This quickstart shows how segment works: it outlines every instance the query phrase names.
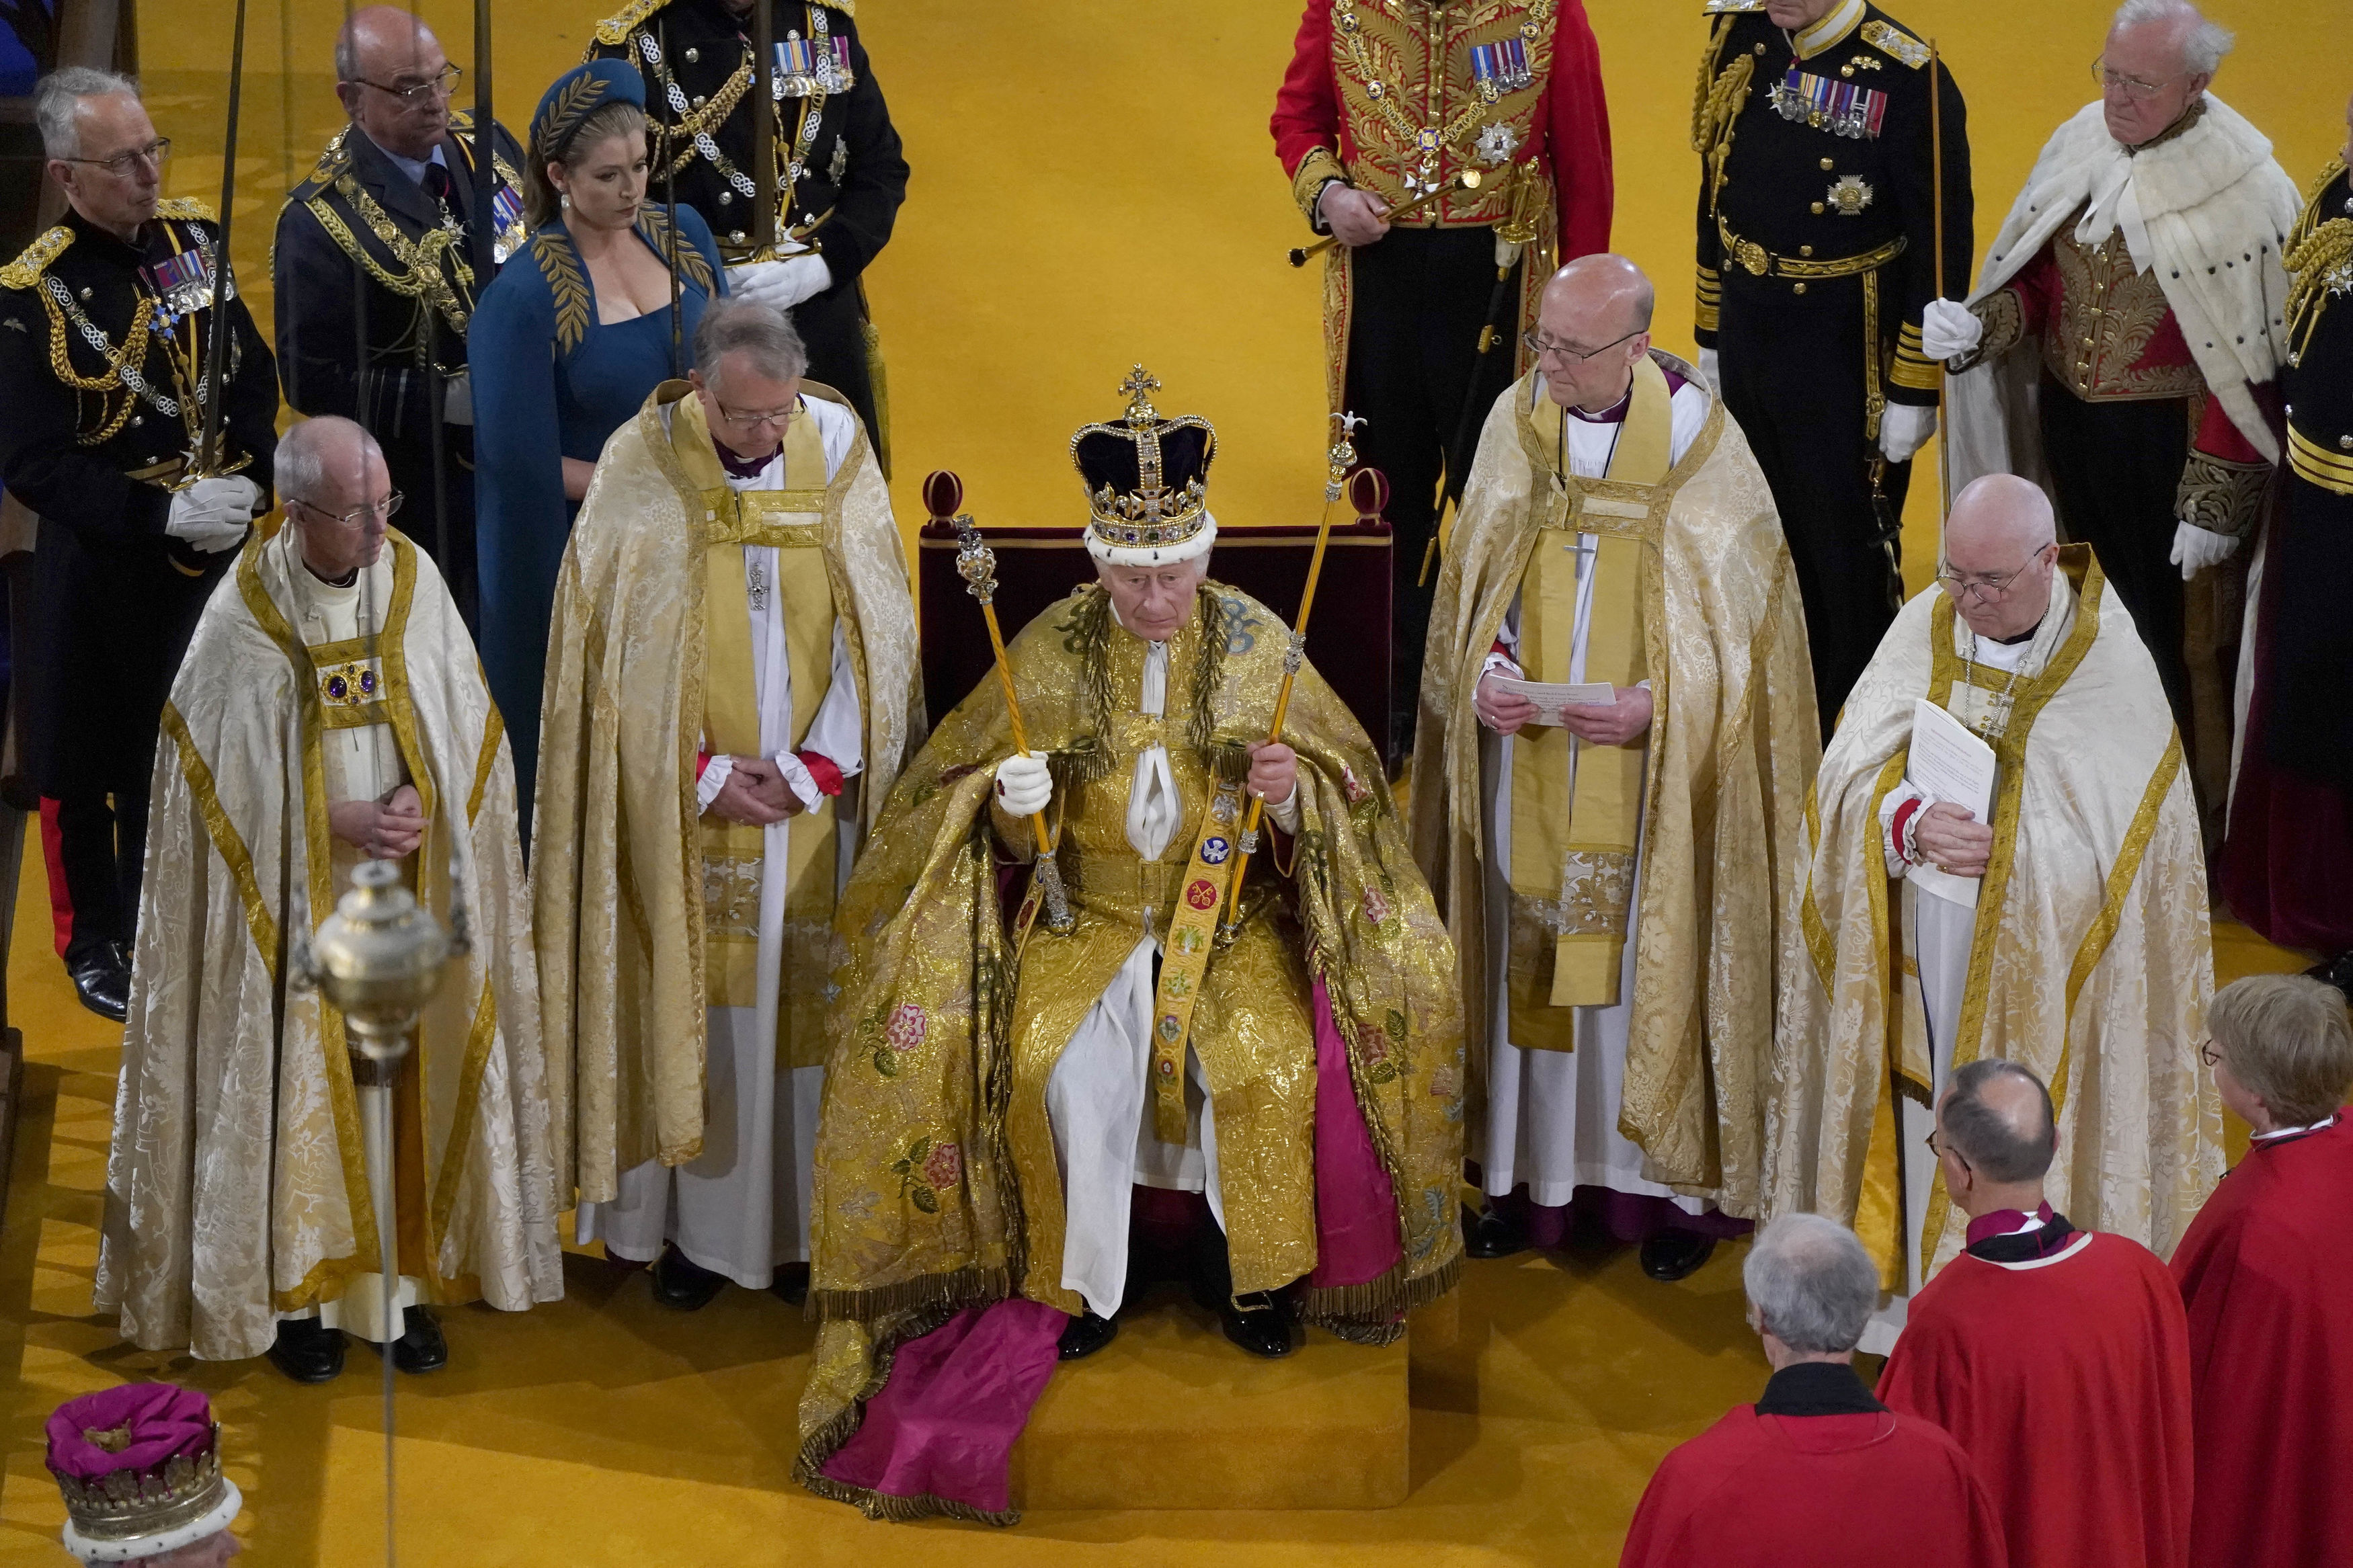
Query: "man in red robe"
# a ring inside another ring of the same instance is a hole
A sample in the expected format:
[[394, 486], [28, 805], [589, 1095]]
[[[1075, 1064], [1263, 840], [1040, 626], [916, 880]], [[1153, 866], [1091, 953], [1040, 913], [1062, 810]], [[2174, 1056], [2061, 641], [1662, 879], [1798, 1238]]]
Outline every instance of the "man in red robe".
[[1938, 1110], [1934, 1146], [1952, 1202], [1969, 1216], [1967, 1250], [1918, 1293], [1876, 1391], [1890, 1407], [1940, 1426], [1968, 1453], [2001, 1518], [2012, 1568], [2176, 1568], [2187, 1562], [2191, 1490], [2190, 1394], [2185, 1319], [2170, 1276], [2155, 1254], [2124, 1236], [2076, 1231], [2043, 1200], [2043, 1177], [2058, 1149], [2056, 1120], [2046, 1087], [2023, 1065], [1983, 1058], [1957, 1068]]
[[1852, 1232], [1820, 1215], [1794, 1212], [1774, 1220], [1758, 1235], [1743, 1267], [1750, 1316], [1774, 1372], [1757, 1405], [1736, 1407], [1706, 1432], [1670, 1453], [1655, 1473], [1636, 1512], [1620, 1560], [1623, 1568], [2004, 1568], [2002, 1524], [1967, 1454], [1943, 1430], [1881, 1405], [1853, 1373], [1852, 1352], [1878, 1300], [1878, 1269]]
[[2306, 976], [2264, 975], [2241, 980], [2216, 994], [2206, 1018], [2211, 1038], [2205, 1050], [2223, 1103], [2254, 1130], [2250, 1150], [2202, 1207], [2171, 1261], [2187, 1308], [2196, 1459], [2190, 1562], [2246, 1567], [2353, 1563], [2353, 1492], [2344, 1467], [2353, 1449], [2353, 1256], [2344, 1247], [2353, 1206], [2353, 1128], [2341, 1108], [2353, 1079], [2353, 1032], [2341, 993]]
[[1534, 329], [1538, 295], [1557, 267], [1608, 247], [1614, 196], [1609, 122], [1598, 47], [1580, 0], [1308, 0], [1271, 122], [1278, 157], [1310, 227], [1337, 241], [1325, 255], [1324, 318], [1329, 407], [1365, 417], [1356, 450], [1391, 482], [1394, 653], [1390, 735], [1377, 736], [1394, 770], [1410, 750], [1436, 571], [1425, 569], [1443, 497], [1459, 500], [1483, 417], [1505, 387], [1533, 364], [1523, 337]]

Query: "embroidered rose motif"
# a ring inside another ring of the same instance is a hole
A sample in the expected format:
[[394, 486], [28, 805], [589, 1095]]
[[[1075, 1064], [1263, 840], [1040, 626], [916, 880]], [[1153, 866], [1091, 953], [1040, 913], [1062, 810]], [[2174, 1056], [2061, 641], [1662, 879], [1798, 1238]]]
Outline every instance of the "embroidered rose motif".
[[1341, 781], [1345, 796], [1351, 805], [1360, 803], [1370, 795], [1371, 791], [1354, 773], [1352, 767], [1344, 763], [1341, 770]]
[[944, 1190], [954, 1188], [960, 1181], [962, 1164], [960, 1146], [953, 1142], [944, 1142], [935, 1147], [923, 1167], [923, 1179], [934, 1188]]
[[927, 1017], [923, 1008], [915, 1004], [902, 1003], [893, 1010], [885, 1026], [885, 1037], [894, 1049], [903, 1052], [916, 1049], [923, 1041], [927, 1029]]
[[1377, 886], [1367, 886], [1363, 893], [1361, 901], [1366, 919], [1377, 927], [1388, 919], [1391, 911], [1391, 905]]

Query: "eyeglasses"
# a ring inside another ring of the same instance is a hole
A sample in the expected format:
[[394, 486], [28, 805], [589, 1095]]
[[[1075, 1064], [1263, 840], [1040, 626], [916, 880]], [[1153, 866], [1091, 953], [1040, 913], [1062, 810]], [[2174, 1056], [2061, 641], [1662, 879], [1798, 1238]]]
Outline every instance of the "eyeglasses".
[[1946, 593], [1957, 601], [1968, 595], [1987, 603], [2000, 600], [2016, 579], [2044, 553], [2056, 546], [2046, 545], [2034, 551], [2020, 567], [2008, 573], [1955, 574], [1948, 565], [1938, 572], [1936, 580]]
[[2104, 90], [2122, 89], [2129, 97], [2137, 100], [2145, 100], [2155, 97], [2167, 86], [2189, 73], [2179, 72], [2157, 81], [2151, 81], [2108, 68], [2103, 57], [2092, 62], [2091, 69], [2094, 79]]
[[66, 163], [100, 167], [117, 178], [131, 178], [139, 163], [153, 165], [158, 172], [171, 154], [173, 144], [169, 138], [159, 138], [146, 145], [104, 159], [94, 159], [76, 157], [58, 160]]
[[1932, 1130], [1926, 1137], [1924, 1141], [1933, 1156], [1941, 1157], [1948, 1152], [1965, 1169], [1973, 1169], [1966, 1158], [1950, 1146], [1949, 1142], [1940, 1144], [1938, 1131]]
[[2211, 1037], [2200, 1042], [2199, 1048], [2200, 1058], [2205, 1066], [2211, 1069], [2221, 1064], [2222, 1057]]
[[788, 426], [797, 411], [797, 406], [767, 411], [733, 410], [723, 404], [715, 404], [723, 421], [733, 426], [749, 430], [765, 426], [781, 430]]
[[399, 510], [405, 499], [404, 493], [395, 489], [378, 501], [355, 508], [340, 514], [332, 513], [298, 498], [289, 498], [286, 503], [289, 507], [299, 507], [351, 530], [364, 526], [365, 520], [372, 516], [388, 519]]
[[1522, 334], [1522, 342], [1534, 358], [1540, 360], [1549, 354], [1577, 363], [1586, 362], [1648, 330], [1644, 328], [1638, 328], [1611, 342], [1589, 350], [1583, 350], [1541, 338], [1532, 331]]
[[453, 93], [463, 74], [462, 68], [448, 63], [437, 75], [427, 80], [402, 85], [387, 85], [355, 77], [347, 79], [387, 94], [411, 108], [423, 107], [435, 97], [447, 97]]

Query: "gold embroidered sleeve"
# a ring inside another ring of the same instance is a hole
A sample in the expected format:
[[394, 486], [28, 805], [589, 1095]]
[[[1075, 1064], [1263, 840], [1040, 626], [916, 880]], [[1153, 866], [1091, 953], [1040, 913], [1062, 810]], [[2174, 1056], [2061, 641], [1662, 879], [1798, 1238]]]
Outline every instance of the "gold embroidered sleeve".
[[1920, 325], [1906, 321], [1901, 326], [1897, 351], [1889, 373], [1892, 384], [1912, 390], [1933, 392], [1939, 386], [1943, 366], [1940, 362], [1928, 359], [1924, 353]]
[[1696, 284], [1694, 326], [1698, 331], [1714, 332], [1719, 328], [1721, 295], [1721, 279], [1717, 269], [1701, 264], [1696, 270]]
[[2177, 495], [2176, 516], [2200, 528], [2237, 539], [2251, 531], [2271, 469], [2267, 463], [2236, 463], [2193, 450], [2186, 463]]
[[1293, 176], [1294, 200], [1311, 226], [1320, 226], [1316, 207], [1322, 190], [1326, 184], [1335, 180], [1347, 183], [1346, 170], [1334, 152], [1321, 147], [1310, 151], [1302, 160]]
[[1982, 335], [1977, 347], [1947, 363], [1956, 374], [1973, 368], [1988, 359], [1999, 357], [2016, 345], [2023, 336], [2023, 311], [2019, 296], [2014, 289], [2003, 288], [1970, 308], [1982, 325]]

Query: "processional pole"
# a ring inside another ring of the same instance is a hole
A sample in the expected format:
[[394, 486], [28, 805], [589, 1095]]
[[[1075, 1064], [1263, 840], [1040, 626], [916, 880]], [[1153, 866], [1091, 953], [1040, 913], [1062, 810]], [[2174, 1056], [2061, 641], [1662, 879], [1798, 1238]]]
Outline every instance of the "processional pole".
[[238, 0], [235, 19], [226, 118], [221, 197], [216, 217], [211, 298], [211, 336], [206, 346], [206, 362], [199, 387], [202, 405], [201, 432], [193, 467], [184, 475], [183, 485], [213, 476], [218, 456], [223, 414], [223, 379], [227, 374], [227, 300], [230, 274], [229, 250], [236, 185], [237, 138], [242, 90], [242, 71], [248, 0]]
[[[1934, 297], [1940, 300], [1946, 298], [1944, 197], [1945, 173], [1941, 136], [1941, 58], [1936, 39], [1930, 39], [1929, 79], [1932, 161], [1932, 205]], [[1940, 367], [1936, 400], [1939, 495], [1939, 549], [1941, 552], [1943, 522], [1951, 504], [1949, 449], [1951, 435], [1947, 405], [1946, 377]]]
[[[1280, 743], [1296, 677], [1303, 665], [1306, 634], [1332, 526], [1332, 507], [1340, 498], [1357, 457], [1351, 439], [1355, 428], [1366, 421], [1347, 412], [1329, 416], [1336, 428], [1334, 445], [1327, 450], [1327, 478], [1323, 509], [1296, 623], [1291, 631], [1268, 736], [1268, 743]], [[1240, 900], [1248, 863], [1257, 846], [1265, 804], [1263, 797], [1253, 795], [1242, 823], [1229, 888], [1227, 911], [1221, 936], [1229, 938], [1239, 924]]]

